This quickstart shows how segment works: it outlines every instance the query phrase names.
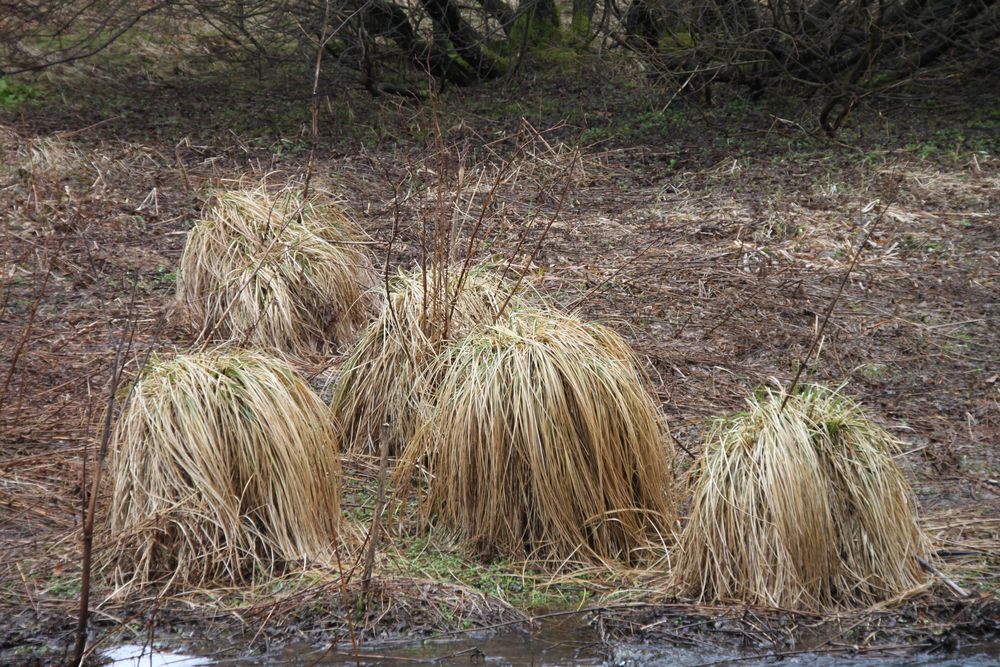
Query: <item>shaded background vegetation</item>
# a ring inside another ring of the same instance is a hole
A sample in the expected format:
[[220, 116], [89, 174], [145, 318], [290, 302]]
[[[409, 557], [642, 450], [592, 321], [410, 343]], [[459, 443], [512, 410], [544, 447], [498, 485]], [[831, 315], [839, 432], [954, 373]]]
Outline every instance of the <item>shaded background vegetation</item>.
[[[318, 93], [321, 63], [334, 67], [336, 84], [364, 88], [373, 96], [387, 94], [420, 99], [448, 85], [464, 87], [518, 75], [526, 64], [545, 67], [563, 51], [620, 52], [630, 64], [644, 72], [651, 86], [676, 93], [697, 91], [710, 100], [713, 84], [735, 85], [753, 101], [768, 93], [790, 94], [793, 100], [806, 101], [817, 124], [832, 136], [861, 99], [895, 90], [917, 79], [948, 79], [956, 86], [991, 70], [1000, 60], [1000, 4], [992, 0], [633, 0], [625, 4], [614, 0], [522, 0], [514, 5], [505, 0], [258, 0], [156, 0], [140, 3], [94, 0], [66, 2], [2, 3], [0, 17], [0, 76], [26, 73], [95, 56], [126, 34], [147, 30], [151, 42], [166, 43], [195, 36], [213, 36], [215, 55], [239, 50], [260, 68], [290, 62], [304, 63], [303, 80], [313, 70]], [[19, 95], [9, 84], [0, 94]]]

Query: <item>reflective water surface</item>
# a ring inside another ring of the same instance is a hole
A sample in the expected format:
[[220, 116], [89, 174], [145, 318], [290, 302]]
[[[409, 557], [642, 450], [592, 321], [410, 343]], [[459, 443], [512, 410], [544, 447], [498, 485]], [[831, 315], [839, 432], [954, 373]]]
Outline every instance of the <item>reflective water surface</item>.
[[685, 648], [623, 644], [608, 648], [598, 641], [594, 630], [573, 620], [558, 620], [540, 623], [533, 631], [510, 631], [487, 637], [461, 636], [456, 638], [408, 642], [372, 642], [360, 647], [355, 654], [349, 645], [320, 650], [308, 645], [292, 645], [265, 656], [214, 660], [204, 651], [193, 650], [194, 656], [147, 649], [137, 646], [120, 646], [104, 654], [120, 667], [185, 667], [210, 664], [247, 666], [278, 665], [383, 665], [389, 667], [408, 665], [470, 665], [552, 667], [571, 665], [606, 665], [610, 667], [763, 667], [777, 664], [816, 667], [984, 667], [1000, 665], [1000, 643], [971, 646], [949, 655], [850, 655], [839, 649], [806, 653], [789, 650], [757, 655], [711, 648]]

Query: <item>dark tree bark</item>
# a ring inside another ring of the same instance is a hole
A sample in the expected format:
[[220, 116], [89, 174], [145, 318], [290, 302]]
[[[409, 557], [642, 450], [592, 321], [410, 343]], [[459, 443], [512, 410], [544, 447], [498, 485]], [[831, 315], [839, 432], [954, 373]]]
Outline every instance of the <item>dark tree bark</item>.
[[516, 12], [503, 0], [478, 0], [480, 5], [500, 26], [506, 36], [510, 36], [517, 17]]
[[[418, 70], [427, 72], [434, 77], [462, 86], [472, 85], [479, 80], [477, 73], [460, 61], [450, 57], [446, 50], [439, 48], [435, 43], [427, 43], [419, 38], [404, 10], [399, 6], [385, 0], [368, 0], [364, 17], [366, 30], [372, 34], [389, 38], [403, 51]], [[389, 92], [393, 94], [400, 94], [394, 89], [388, 89], [383, 86], [374, 89], [369, 85], [369, 92]], [[373, 81], [373, 77], [366, 73], [366, 80]]]
[[463, 18], [457, 5], [450, 0], [421, 0], [421, 5], [437, 26], [443, 30], [454, 47], [458, 55], [473, 68], [480, 80], [486, 80], [494, 78], [500, 73], [495, 61], [484, 53], [481, 47], [485, 40]]
[[633, 0], [626, 11], [622, 19], [623, 26], [631, 44], [636, 48], [643, 49], [655, 50], [658, 45], [660, 31], [651, 4], [649, 0]]
[[593, 17], [596, 10], [597, 0], [573, 0], [571, 26], [574, 39], [577, 43], [584, 44], [588, 41], [591, 35]]
[[559, 10], [554, 0], [522, 0], [519, 14], [512, 37], [517, 42], [519, 50], [528, 51], [541, 47], [554, 44], [559, 41], [561, 27]]

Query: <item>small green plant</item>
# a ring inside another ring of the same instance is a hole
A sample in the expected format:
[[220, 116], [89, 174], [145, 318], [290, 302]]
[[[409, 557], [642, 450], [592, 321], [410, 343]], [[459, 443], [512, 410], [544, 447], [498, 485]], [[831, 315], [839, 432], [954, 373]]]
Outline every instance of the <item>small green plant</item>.
[[934, 142], [925, 142], [923, 143], [911, 143], [907, 144], [906, 148], [917, 155], [920, 160], [927, 160], [940, 154], [941, 150]]
[[16, 107], [28, 100], [38, 96], [37, 90], [31, 86], [5, 77], [0, 77], [0, 108]]
[[858, 368], [858, 372], [867, 379], [872, 380], [878, 380], [884, 378], [888, 372], [888, 368], [885, 364], [877, 363], [866, 363]]
[[172, 285], [176, 283], [177, 275], [176, 271], [165, 265], [157, 265], [153, 279], [156, 284], [161, 286], [168, 285]]
[[580, 140], [581, 144], [586, 145], [606, 141], [612, 137], [613, 133], [612, 129], [608, 126], [599, 126], [586, 129], [582, 134]]
[[461, 552], [459, 547], [448, 542], [422, 537], [409, 542], [408, 548], [398, 551], [389, 567], [405, 576], [414, 576], [441, 582], [460, 584], [472, 587], [484, 594], [497, 597], [522, 610], [531, 611], [564, 607], [574, 607], [582, 605], [588, 597], [588, 592], [579, 586], [567, 584], [545, 584], [546, 575], [527, 568], [523, 564], [501, 559], [485, 564], [469, 558]]
[[63, 577], [53, 580], [52, 584], [44, 591], [47, 595], [58, 598], [73, 598], [79, 596], [81, 585], [81, 581], [78, 575], [71, 577]]

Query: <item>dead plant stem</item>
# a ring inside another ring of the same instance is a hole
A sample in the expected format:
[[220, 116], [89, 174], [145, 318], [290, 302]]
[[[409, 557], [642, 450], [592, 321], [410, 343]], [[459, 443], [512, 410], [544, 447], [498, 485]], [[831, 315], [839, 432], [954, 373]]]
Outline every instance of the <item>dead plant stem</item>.
[[126, 346], [130, 349], [135, 331], [135, 324], [132, 313], [135, 305], [135, 289], [130, 307], [128, 331], [122, 333], [117, 342], [102, 430], [100, 447], [94, 462], [90, 493], [87, 501], [82, 534], [82, 565], [80, 598], [74, 649], [69, 664], [78, 666], [82, 663], [86, 646], [92, 564], [93, 536], [97, 499], [103, 466], [107, 454], [112, 433], [113, 414], [118, 390], [123, 370], [123, 358]]
[[53, 254], [49, 256], [42, 282], [36, 291], [28, 316], [27, 321], [22, 328], [21, 336], [13, 351], [8, 371], [3, 386], [0, 390], [0, 414], [2, 414], [9, 388], [12, 381], [19, 361], [24, 351], [31, 334], [41, 303], [45, 297], [55, 260], [61, 249], [65, 239], [61, 237]]
[[575, 166], [580, 157], [579, 151], [574, 156], [565, 174], [566, 180], [555, 210], [543, 230], [523, 269], [498, 310], [494, 322], [495, 324], [503, 314], [512, 298], [520, 287], [524, 279], [543, 244], [552, 226], [561, 213], [572, 181], [570, 177]]
[[303, 198], [307, 198], [313, 172], [315, 152], [318, 143], [319, 87], [323, 56], [328, 38], [327, 33], [329, 25], [330, 1], [326, 0], [324, 4], [324, 14], [320, 37], [318, 42], [311, 97], [311, 117], [310, 148], [303, 188]]
[[369, 590], [381, 528], [381, 519], [385, 503], [385, 490], [388, 465], [388, 450], [389, 438], [387, 433], [382, 433], [380, 448], [380, 466], [379, 471], [376, 503], [366, 552], [361, 584], [361, 595], [363, 606], [367, 608]]
[[868, 228], [857, 248], [850, 264], [844, 274], [835, 295], [830, 301], [821, 324], [805, 356], [800, 359], [793, 379], [787, 390], [780, 406], [779, 411], [783, 410], [792, 394], [809, 360], [822, 338], [833, 311], [842, 294], [848, 280], [857, 265], [862, 253], [874, 231], [882, 220], [888, 208], [893, 204], [890, 200], [880, 211], [877, 217]]

